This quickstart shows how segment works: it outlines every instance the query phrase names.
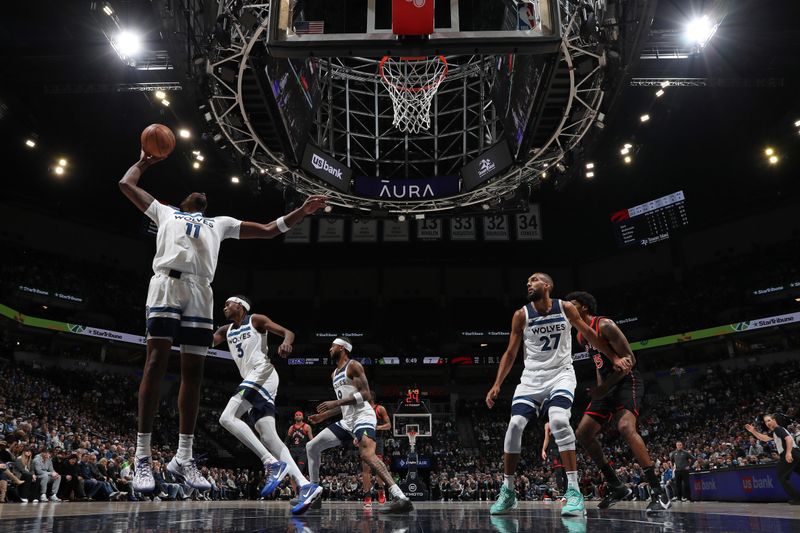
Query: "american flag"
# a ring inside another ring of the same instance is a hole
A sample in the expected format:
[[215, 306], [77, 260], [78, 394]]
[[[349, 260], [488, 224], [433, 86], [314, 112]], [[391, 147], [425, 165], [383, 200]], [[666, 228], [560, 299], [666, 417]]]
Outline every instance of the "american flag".
[[295, 33], [299, 35], [314, 34], [324, 34], [324, 21], [300, 21], [295, 23], [294, 27]]

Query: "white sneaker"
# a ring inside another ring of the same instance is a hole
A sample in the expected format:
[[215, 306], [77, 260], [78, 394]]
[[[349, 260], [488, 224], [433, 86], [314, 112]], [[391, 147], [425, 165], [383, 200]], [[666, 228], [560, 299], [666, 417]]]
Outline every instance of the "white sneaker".
[[156, 496], [153, 499], [154, 502], [158, 502], [162, 501], [160, 497]]
[[184, 480], [189, 486], [200, 491], [206, 491], [211, 489], [211, 485], [200, 473], [196, 466], [194, 458], [185, 463], [178, 461], [177, 457], [173, 457], [171, 461], [168, 463], [167, 468], [171, 473], [180, 479]]
[[30, 501], [29, 500], [25, 498], [21, 498], [21, 502], [22, 504], [26, 504]]
[[43, 503], [48, 501], [46, 494], [42, 494], [39, 499]]
[[153, 477], [151, 465], [151, 458], [147, 456], [145, 457], [137, 457], [135, 460], [134, 474], [132, 484], [133, 491], [136, 492], [149, 493], [155, 491], [155, 481]]
[[50, 502], [52, 502], [57, 503], [63, 501], [60, 499], [55, 495], [54, 495], [50, 497]]

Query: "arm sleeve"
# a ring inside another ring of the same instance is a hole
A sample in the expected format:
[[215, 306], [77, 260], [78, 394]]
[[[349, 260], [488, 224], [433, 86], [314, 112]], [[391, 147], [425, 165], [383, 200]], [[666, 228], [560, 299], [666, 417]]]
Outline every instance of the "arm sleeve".
[[231, 217], [223, 216], [221, 217], [216, 217], [217, 222], [220, 226], [219, 229], [222, 240], [229, 239], [240, 239], [240, 233], [241, 221]]
[[146, 215], [158, 225], [159, 225], [164, 221], [166, 217], [172, 214], [175, 210], [172, 208], [163, 204], [156, 200], [154, 200], [150, 205], [145, 212]]

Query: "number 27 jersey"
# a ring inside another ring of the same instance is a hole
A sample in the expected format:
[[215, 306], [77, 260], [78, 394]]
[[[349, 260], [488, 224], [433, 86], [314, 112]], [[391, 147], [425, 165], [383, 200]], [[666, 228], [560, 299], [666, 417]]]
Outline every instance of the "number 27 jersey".
[[538, 313], [532, 303], [528, 303], [524, 308], [526, 317], [526, 321], [523, 335], [525, 355], [524, 362], [525, 372], [549, 371], [572, 365], [572, 326], [563, 311], [562, 301], [552, 298], [552, 305], [549, 313], [544, 315]]

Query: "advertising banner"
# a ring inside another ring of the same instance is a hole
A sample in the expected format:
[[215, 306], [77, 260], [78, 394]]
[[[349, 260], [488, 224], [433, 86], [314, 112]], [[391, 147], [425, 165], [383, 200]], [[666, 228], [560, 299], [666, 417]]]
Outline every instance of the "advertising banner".
[[[776, 470], [776, 464], [702, 472], [690, 474], [690, 489], [693, 500], [702, 500], [748, 502], [786, 502], [789, 498], [779, 482]], [[790, 482], [795, 489], [800, 491], [800, 476], [793, 475]]]

